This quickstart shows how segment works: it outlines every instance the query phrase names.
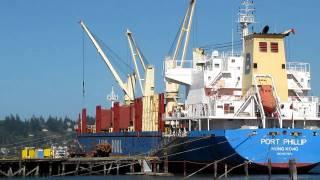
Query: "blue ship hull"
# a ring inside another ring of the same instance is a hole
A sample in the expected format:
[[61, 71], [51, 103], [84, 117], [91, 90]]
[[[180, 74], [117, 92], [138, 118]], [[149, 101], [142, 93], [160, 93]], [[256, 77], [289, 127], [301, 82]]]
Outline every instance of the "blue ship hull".
[[111, 144], [112, 148], [112, 155], [142, 155], [159, 145], [162, 139], [162, 133], [158, 132], [121, 132], [117, 133], [106, 133], [84, 134], [78, 135], [78, 140], [84, 150], [88, 153], [95, 150], [95, 145], [105, 143]]
[[[285, 129], [275, 128], [273, 129], [247, 129], [225, 130], [195, 131], [189, 132], [186, 137], [175, 137], [170, 143], [166, 144], [167, 148], [162, 148], [156, 154], [162, 158], [165, 153], [168, 154], [169, 161], [173, 161], [177, 162], [186, 161], [209, 163], [219, 160], [232, 166], [238, 165], [248, 160], [252, 169], [264, 167], [268, 167], [268, 161], [270, 161], [274, 171], [280, 171], [282, 170], [287, 172], [288, 168], [288, 163], [290, 159], [295, 159], [297, 167], [300, 172], [305, 172], [320, 162], [320, 156], [318, 156], [318, 148], [320, 144], [320, 130], [292, 129]], [[105, 142], [112, 144], [112, 153], [120, 155], [135, 155], [144, 154], [159, 147], [166, 137], [157, 132], [132, 132], [128, 133], [112, 133], [90, 134], [83, 134], [78, 137], [79, 143], [83, 145], [85, 150], [89, 151], [93, 149], [95, 144]]]

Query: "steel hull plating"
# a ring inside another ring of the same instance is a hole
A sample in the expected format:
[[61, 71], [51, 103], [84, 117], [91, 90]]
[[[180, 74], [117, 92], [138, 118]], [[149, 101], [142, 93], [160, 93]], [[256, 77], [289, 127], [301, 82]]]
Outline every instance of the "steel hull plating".
[[[174, 161], [188, 161], [205, 162], [210, 163], [216, 161], [222, 162], [232, 166], [236, 166], [248, 161], [252, 164], [248, 165], [254, 172], [258, 172], [262, 170], [267, 170], [268, 162], [270, 160], [273, 172], [288, 172], [288, 163], [290, 159], [294, 159], [299, 172], [307, 172], [316, 165], [320, 161], [320, 157], [317, 154], [317, 147], [320, 143], [319, 131], [306, 130], [302, 129], [263, 129], [249, 130], [240, 129], [236, 130], [222, 130], [190, 132], [189, 136], [179, 140], [175, 143], [190, 142], [178, 147], [172, 148], [168, 154], [174, 154], [170, 159]], [[186, 153], [178, 153], [184, 151]]]
[[[190, 131], [186, 137], [177, 137], [167, 144], [166, 152], [170, 161], [180, 162], [187, 161], [209, 163], [216, 161], [226, 163], [231, 166], [235, 166], [243, 163], [248, 160], [251, 164], [248, 166], [253, 170], [262, 169], [268, 166], [268, 161], [270, 161], [274, 172], [283, 172], [288, 170], [288, 163], [290, 159], [295, 159], [299, 172], [306, 172], [320, 161], [320, 156], [317, 155], [317, 147], [320, 143], [320, 131], [316, 130], [294, 129], [247, 129], [225, 130], [199, 131]], [[154, 132], [144, 132], [142, 133], [114, 133], [87, 135], [82, 135], [78, 137], [79, 141], [84, 147], [86, 151], [91, 150], [95, 143], [108, 142], [113, 145], [112, 150], [113, 154], [133, 155], [142, 154], [159, 147], [159, 146], [165, 138], [160, 133]], [[162, 157], [165, 153], [164, 149], [157, 152], [157, 155]]]
[[161, 133], [157, 132], [145, 132], [141, 133], [137, 132], [122, 132], [118, 133], [102, 133], [88, 134], [84, 134], [78, 135], [78, 140], [84, 150], [88, 153], [94, 150], [96, 144], [107, 143], [111, 144], [112, 148], [112, 155], [143, 155], [145, 154], [154, 148], [158, 146], [162, 138]]

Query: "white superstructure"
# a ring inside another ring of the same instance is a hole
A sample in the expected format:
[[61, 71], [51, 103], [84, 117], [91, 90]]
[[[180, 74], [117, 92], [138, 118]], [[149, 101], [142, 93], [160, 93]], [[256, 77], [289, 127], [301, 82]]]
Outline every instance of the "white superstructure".
[[[184, 60], [184, 66], [179, 66], [181, 60], [166, 59], [164, 63], [165, 81], [172, 83], [177, 83], [186, 87], [186, 95], [184, 103], [176, 105], [172, 110], [166, 113], [166, 124], [176, 128], [183, 128], [189, 130], [231, 129], [234, 128], [268, 128], [272, 127], [289, 128], [302, 128], [317, 129], [320, 127], [319, 108], [319, 101], [318, 97], [309, 96], [311, 75], [310, 77], [310, 64], [298, 62], [288, 62], [282, 65], [282, 69], [285, 69], [287, 73], [287, 82], [288, 97], [286, 101], [280, 98], [277, 93], [277, 89], [274, 81], [277, 77], [268, 74], [254, 75], [252, 80], [257, 85], [253, 86], [244, 93], [243, 87], [243, 78], [246, 71], [248, 59], [244, 59], [245, 53], [244, 49], [241, 53], [221, 52], [215, 50], [206, 52], [204, 49], [198, 48], [193, 49], [193, 56], [192, 60]], [[273, 97], [275, 98], [276, 106], [275, 112], [271, 114], [265, 113], [262, 104], [262, 100], [259, 90], [262, 78], [269, 78], [272, 83]], [[239, 13], [239, 22], [242, 28], [243, 42], [243, 47], [245, 47], [245, 41], [250, 41], [250, 34], [255, 39], [255, 33], [249, 33], [248, 28], [249, 24], [254, 23], [254, 17], [252, 13], [249, 17], [248, 13], [254, 10], [249, 7], [248, 1], [244, 1], [243, 5], [245, 6], [244, 13]], [[270, 34], [266, 33], [257, 34], [258, 38], [265, 36], [276, 38], [283, 38], [289, 34]], [[281, 46], [272, 42], [272, 52], [282, 51]], [[249, 68], [258, 68], [256, 63]], [[174, 61], [175, 65], [171, 64]]]

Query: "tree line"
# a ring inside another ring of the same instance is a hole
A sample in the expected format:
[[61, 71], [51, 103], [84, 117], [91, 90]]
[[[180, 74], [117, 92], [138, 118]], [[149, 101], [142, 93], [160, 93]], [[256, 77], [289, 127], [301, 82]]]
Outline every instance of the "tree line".
[[3, 146], [11, 144], [16, 144], [22, 141], [30, 140], [34, 139], [38, 139], [42, 137], [46, 137], [62, 135], [66, 133], [71, 133], [75, 131], [76, 121], [73, 120], [67, 117], [63, 118], [54, 117], [50, 116], [48, 118], [31, 116], [31, 118], [23, 119], [20, 118], [19, 115], [11, 115], [5, 117], [4, 120], [0, 120], [0, 146]]

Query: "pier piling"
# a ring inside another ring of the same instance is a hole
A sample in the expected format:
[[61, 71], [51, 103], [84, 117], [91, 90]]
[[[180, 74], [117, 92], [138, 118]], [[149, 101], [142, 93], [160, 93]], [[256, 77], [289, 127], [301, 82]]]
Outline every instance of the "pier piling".
[[65, 172], [65, 165], [66, 164], [62, 163], [62, 173], [60, 174], [64, 174]]
[[52, 162], [50, 160], [49, 165], [49, 176], [52, 176]]
[[35, 176], [38, 177], [39, 175], [39, 168], [40, 168], [38, 163], [35, 171]]
[[167, 152], [165, 152], [164, 155], [165, 155], [164, 168], [164, 173], [168, 173], [168, 159]]
[[217, 165], [218, 165], [216, 160], [214, 163], [214, 179], [217, 179]]
[[59, 164], [58, 166], [57, 175], [59, 175], [61, 170], [61, 166]]
[[130, 173], [134, 173], [134, 164], [131, 164], [130, 167]]
[[91, 163], [89, 163], [89, 173], [91, 176], [93, 168], [93, 164]]
[[154, 160], [151, 161], [152, 171], [154, 173], [156, 173], [156, 164]]
[[160, 165], [161, 164], [157, 163], [157, 171], [159, 174], [160, 170]]
[[80, 164], [81, 163], [77, 162], [75, 170], [75, 175], [78, 175], [79, 168]]
[[226, 164], [223, 166], [225, 167], [225, 171], [224, 176], [226, 180], [228, 176], [228, 165]]
[[244, 168], [245, 176], [248, 177], [249, 176], [248, 167], [249, 162], [247, 161], [245, 161]]
[[26, 175], [26, 166], [24, 164], [22, 171], [22, 176], [25, 177]]
[[12, 177], [13, 175], [12, 168], [10, 166], [7, 173], [8, 177]]
[[183, 164], [184, 176], [185, 178], [187, 174], [186, 171], [186, 161], [184, 159]]
[[270, 180], [272, 175], [272, 165], [271, 167], [272, 163], [271, 165], [271, 160], [269, 157], [268, 162], [268, 179]]
[[297, 170], [296, 166], [295, 159], [290, 159], [289, 162], [289, 176], [290, 178], [288, 179], [293, 180], [297, 180]]
[[112, 167], [113, 163], [111, 161], [107, 174], [110, 174], [111, 172]]
[[120, 166], [119, 168], [119, 163], [117, 163], [117, 169], [116, 167], [117, 171], [117, 175], [119, 175], [119, 170]]
[[104, 162], [103, 167], [103, 174], [106, 175], [107, 171], [106, 164]]

